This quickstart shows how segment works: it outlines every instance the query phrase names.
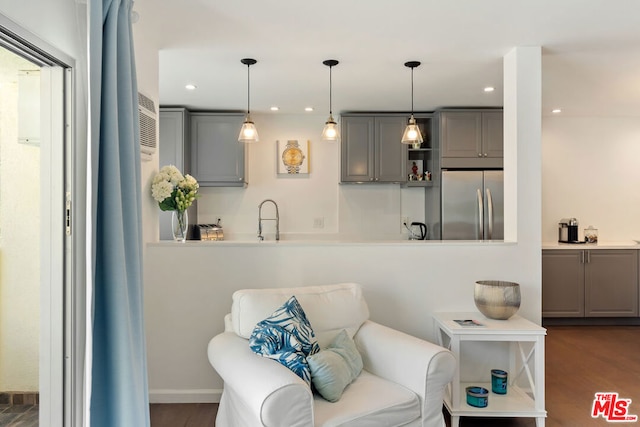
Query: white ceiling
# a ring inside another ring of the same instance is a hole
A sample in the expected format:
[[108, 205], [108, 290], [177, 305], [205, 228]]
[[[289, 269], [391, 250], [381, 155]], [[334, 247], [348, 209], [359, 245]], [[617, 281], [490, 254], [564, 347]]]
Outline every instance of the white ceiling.
[[[408, 111], [411, 107], [411, 73], [403, 64], [409, 60], [418, 60], [423, 64], [414, 71], [415, 111], [427, 111], [444, 106], [502, 106], [502, 57], [516, 46], [543, 46], [543, 115], [549, 115], [552, 108], [562, 108], [564, 116], [640, 116], [640, 0], [634, 0], [293, 0], [135, 0], [134, 10], [141, 16], [136, 24], [136, 37], [149, 37], [159, 49], [160, 103], [164, 105], [183, 105], [196, 109], [247, 110], [247, 68], [239, 60], [249, 56], [259, 62], [251, 68], [251, 112], [268, 112], [272, 105], [280, 106], [280, 114], [302, 113], [305, 106], [313, 106], [317, 113], [329, 113], [329, 68], [321, 64], [324, 59], [337, 59], [341, 63], [333, 68], [333, 111]], [[197, 85], [197, 91], [187, 91], [183, 88], [188, 82]], [[494, 93], [484, 93], [484, 86], [495, 86]]]

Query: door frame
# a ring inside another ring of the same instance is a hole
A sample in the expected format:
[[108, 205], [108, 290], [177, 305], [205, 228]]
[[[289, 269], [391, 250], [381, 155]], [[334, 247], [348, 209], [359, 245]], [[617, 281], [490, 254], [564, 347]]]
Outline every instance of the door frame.
[[72, 220], [75, 212], [80, 212], [83, 197], [78, 198], [78, 203], [72, 203], [76, 187], [83, 188], [85, 184], [76, 179], [75, 150], [75, 87], [76, 64], [74, 59], [0, 13], [0, 45], [41, 66], [41, 81], [42, 137], [41, 142], [41, 245], [40, 262], [41, 266], [40, 297], [39, 414], [40, 424], [54, 427], [83, 426], [84, 402], [84, 361], [86, 321], [86, 303], [84, 287], [80, 285], [84, 263], [84, 252], [78, 249], [85, 247], [85, 231], [77, 227], [66, 227], [67, 214]]

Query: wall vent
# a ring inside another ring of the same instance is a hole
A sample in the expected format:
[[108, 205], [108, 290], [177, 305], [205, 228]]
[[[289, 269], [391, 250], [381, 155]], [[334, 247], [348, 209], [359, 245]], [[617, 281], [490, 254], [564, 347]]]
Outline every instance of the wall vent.
[[157, 127], [157, 115], [154, 101], [148, 97], [138, 92], [138, 104], [140, 128], [141, 160], [146, 161], [150, 161], [152, 155], [156, 152], [157, 146], [157, 135], [156, 131]]

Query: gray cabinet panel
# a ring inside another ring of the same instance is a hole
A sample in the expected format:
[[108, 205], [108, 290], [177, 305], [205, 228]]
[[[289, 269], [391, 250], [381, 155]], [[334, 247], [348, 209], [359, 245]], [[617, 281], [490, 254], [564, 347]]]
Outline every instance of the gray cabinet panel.
[[439, 112], [440, 141], [441, 147], [442, 167], [453, 168], [501, 168], [503, 164], [503, 111], [476, 110], [446, 111]]
[[374, 166], [374, 118], [369, 116], [362, 117], [342, 117], [341, 160], [341, 180], [344, 182], [365, 182], [374, 181], [375, 177]]
[[474, 112], [445, 112], [441, 114], [441, 124], [442, 128], [441, 137], [441, 149], [442, 157], [461, 157], [468, 158], [481, 157], [482, 147], [482, 117], [480, 113]]
[[638, 252], [634, 250], [542, 250], [542, 317], [638, 317]]
[[388, 116], [390, 117], [376, 117], [375, 122], [375, 169], [376, 173], [375, 180], [379, 182], [406, 182], [407, 145], [401, 143], [402, 135], [407, 122], [407, 117]]
[[542, 317], [584, 317], [584, 268], [582, 262], [583, 250], [542, 250]]
[[160, 167], [167, 165], [174, 165], [182, 171], [189, 171], [184, 173], [190, 173], [190, 160], [189, 127], [189, 114], [187, 110], [183, 108], [170, 108], [172, 109], [160, 108], [159, 135], [159, 142], [160, 146], [159, 153], [159, 159]]
[[242, 186], [246, 185], [245, 166], [245, 144], [237, 141], [238, 135], [244, 116], [239, 114], [203, 113], [192, 113], [191, 120], [192, 166], [192, 174], [198, 181], [201, 186]]
[[502, 158], [503, 156], [504, 135], [503, 122], [503, 112], [483, 112], [482, 115], [483, 147], [483, 157], [496, 158]]
[[587, 252], [585, 282], [585, 316], [590, 317], [633, 317], [638, 316], [638, 263], [637, 250], [593, 250]]
[[407, 119], [404, 115], [368, 116], [342, 116], [341, 182], [397, 183], [406, 181], [407, 147], [400, 142]]

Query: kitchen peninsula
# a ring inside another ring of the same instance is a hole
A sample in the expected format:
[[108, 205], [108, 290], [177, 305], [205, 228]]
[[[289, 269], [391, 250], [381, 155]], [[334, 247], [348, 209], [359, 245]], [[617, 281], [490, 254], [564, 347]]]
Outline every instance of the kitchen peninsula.
[[[204, 348], [209, 339], [223, 330], [223, 316], [230, 311], [232, 292], [245, 288], [288, 287], [346, 282], [356, 282], [362, 285], [374, 321], [435, 342], [431, 313], [438, 311], [474, 311], [473, 286], [476, 280], [489, 279], [511, 280], [521, 284], [523, 300], [519, 315], [539, 322], [540, 300], [534, 265], [523, 260], [522, 252], [526, 248], [515, 243], [471, 241], [335, 241], [282, 240], [276, 243], [268, 233], [267, 240], [175, 243], [169, 242], [149, 243], [146, 248], [145, 295], [150, 390], [153, 401], [214, 401], [223, 383], [209, 367]], [[459, 268], [464, 261], [465, 269]]]

